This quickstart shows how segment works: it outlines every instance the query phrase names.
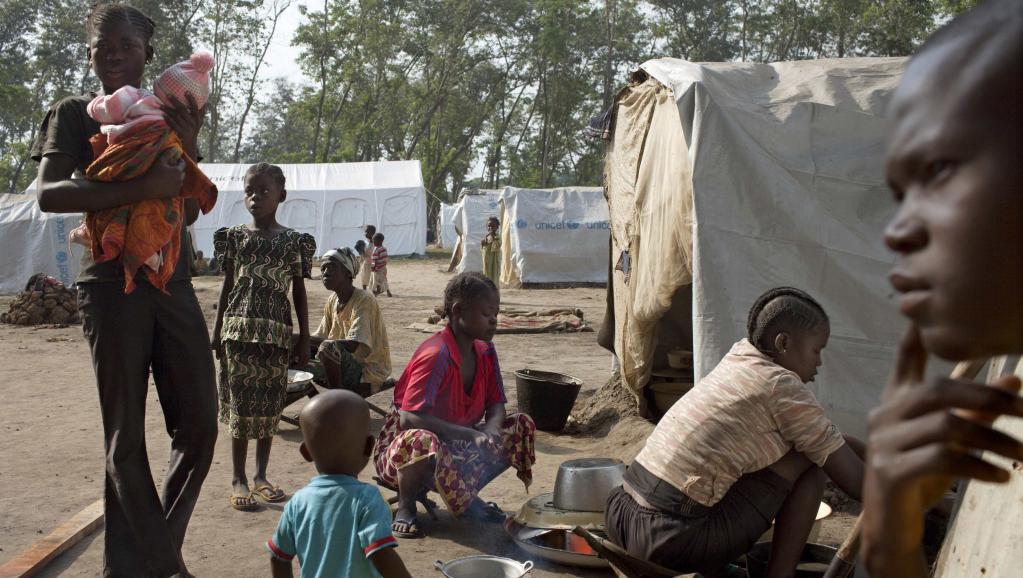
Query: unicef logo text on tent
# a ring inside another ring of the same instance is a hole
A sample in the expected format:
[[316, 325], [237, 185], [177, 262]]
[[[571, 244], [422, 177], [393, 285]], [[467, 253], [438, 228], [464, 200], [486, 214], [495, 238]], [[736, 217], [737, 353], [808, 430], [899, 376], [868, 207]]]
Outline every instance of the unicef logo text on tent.
[[530, 224], [524, 219], [519, 218], [515, 224], [516, 228], [521, 229], [525, 229], [531, 227], [537, 230], [576, 230], [582, 227], [591, 230], [610, 230], [610, 222], [605, 220], [597, 221], [577, 221], [573, 220], [563, 221], [537, 222]]

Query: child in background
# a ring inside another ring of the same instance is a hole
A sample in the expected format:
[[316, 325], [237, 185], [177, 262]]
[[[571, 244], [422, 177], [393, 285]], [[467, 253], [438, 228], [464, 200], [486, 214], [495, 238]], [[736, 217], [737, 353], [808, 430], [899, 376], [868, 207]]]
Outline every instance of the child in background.
[[487, 222], [488, 233], [481, 241], [484, 275], [493, 281], [495, 285], [500, 286], [501, 257], [501, 240], [499, 232], [500, 226], [500, 222], [497, 217], [491, 216]]
[[319, 474], [293, 496], [285, 508], [273, 536], [266, 544], [272, 555], [271, 566], [273, 578], [292, 578], [292, 560], [297, 556], [300, 562], [302, 578], [326, 577], [335, 578], [353, 577], [412, 578], [394, 548], [398, 545], [390, 530], [391, 518], [390, 510], [375, 487], [358, 481], [358, 474], [368, 462], [374, 443], [370, 430], [368, 405], [361, 397], [350, 391], [330, 390], [316, 396], [303, 407], [299, 418], [303, 441], [299, 448], [303, 458], [314, 463]]
[[1023, 173], [1020, 169], [1023, 148], [1023, 4], [1017, 0], [987, 0], [938, 31], [911, 60], [891, 102], [892, 133], [886, 160], [887, 178], [899, 208], [885, 232], [885, 244], [899, 256], [889, 279], [900, 297], [900, 309], [911, 321], [881, 406], [872, 413], [863, 512], [863, 556], [872, 578], [920, 578], [931, 575], [922, 548], [925, 512], [959, 479], [973, 480], [966, 487], [960, 510], [946, 542], [946, 552], [935, 576], [1020, 576], [1023, 561], [1018, 514], [1023, 492], [1023, 419], [1003, 419], [991, 426], [996, 416], [1023, 416], [1023, 399], [1018, 394], [1023, 364], [1017, 364], [1015, 373], [988, 384], [923, 376], [929, 353], [954, 361], [1023, 354]]
[[737, 342], [716, 368], [667, 411], [626, 473], [624, 483], [607, 499], [606, 522], [608, 536], [635, 556], [681, 572], [700, 572], [710, 576], [746, 575], [728, 563], [749, 551], [777, 517], [767, 574], [769, 578], [792, 577], [815, 518], [824, 487], [824, 472], [852, 497], [860, 498], [864, 465], [804, 384], [813, 380], [830, 334], [829, 319], [820, 305], [803, 291], [782, 287], [767, 292], [755, 301], [748, 318], [748, 338]]
[[183, 163], [185, 168], [185, 179], [179, 196], [169, 199], [153, 199], [101, 211], [87, 211], [82, 224], [68, 235], [71, 241], [90, 247], [94, 262], [99, 263], [119, 259], [125, 273], [125, 294], [134, 291], [136, 274], [144, 265], [148, 281], [156, 288], [164, 291], [174, 273], [179, 255], [192, 249], [181, 244], [185, 197], [196, 199], [202, 211], [207, 214], [216, 203], [217, 189], [184, 151], [179, 137], [168, 127], [162, 107], [171, 102], [187, 102], [198, 110], [205, 106], [208, 96], [209, 71], [213, 65], [213, 56], [207, 51], [198, 51], [187, 61], [171, 66], [154, 81], [154, 92], [127, 84], [110, 93], [97, 96], [87, 104], [88, 115], [101, 124], [100, 133], [90, 140], [96, 160], [86, 168], [86, 178], [106, 182], [129, 181], [143, 175], [160, 157]]
[[[235, 509], [246, 511], [257, 509], [254, 495], [270, 503], [285, 501], [286, 494], [267, 480], [266, 473], [271, 446], [283, 410], [287, 383], [287, 372], [293, 351], [299, 367], [308, 364], [310, 347], [306, 293], [303, 278], [310, 278], [315, 244], [313, 237], [284, 227], [276, 221], [277, 207], [286, 198], [285, 177], [279, 167], [265, 163], [250, 166], [245, 177], [245, 205], [253, 217], [253, 224], [219, 229], [214, 234], [215, 254], [225, 273], [212, 344], [220, 360], [220, 421], [228, 426], [232, 437], [233, 491], [230, 502]], [[245, 469], [249, 439], [257, 439], [254, 489], [250, 491]], [[298, 343], [292, 344], [291, 306], [287, 297], [290, 288], [299, 324]]]
[[373, 246], [370, 265], [372, 270], [371, 283], [374, 295], [379, 295], [385, 291], [388, 297], [393, 297], [390, 290], [387, 276], [388, 254], [386, 249], [383, 245], [385, 238], [382, 233], [375, 233], [372, 238]]
[[362, 259], [361, 274], [360, 274], [362, 289], [366, 291], [369, 286], [371, 278], [371, 263], [373, 247], [373, 238], [376, 233], [376, 228], [372, 225], [367, 225], [364, 230], [365, 241], [361, 241], [363, 249], [361, 253]]
[[[367, 245], [367, 241], [359, 239], [355, 244], [354, 249], [356, 253], [359, 258], [360, 269], [367, 266], [366, 251]], [[363, 290], [367, 289], [364, 285]]]

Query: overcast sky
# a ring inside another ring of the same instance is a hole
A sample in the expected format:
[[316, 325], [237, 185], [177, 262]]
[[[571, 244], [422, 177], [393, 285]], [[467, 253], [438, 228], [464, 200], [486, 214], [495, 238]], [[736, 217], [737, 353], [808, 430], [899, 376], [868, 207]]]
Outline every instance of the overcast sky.
[[299, 81], [302, 77], [297, 62], [299, 51], [297, 47], [291, 46], [291, 40], [302, 19], [299, 10], [299, 3], [303, 4], [314, 10], [323, 8], [323, 0], [304, 0], [300, 3], [294, 0], [278, 22], [277, 30], [267, 55], [266, 68], [262, 75], [266, 78], [286, 77], [293, 81]]

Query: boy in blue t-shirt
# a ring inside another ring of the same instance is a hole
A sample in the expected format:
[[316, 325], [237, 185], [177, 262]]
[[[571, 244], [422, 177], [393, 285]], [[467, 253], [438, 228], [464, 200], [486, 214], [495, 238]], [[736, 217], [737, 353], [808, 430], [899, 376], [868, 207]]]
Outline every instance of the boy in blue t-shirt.
[[314, 462], [319, 473], [308, 485], [295, 493], [284, 510], [275, 533], [266, 544], [272, 555], [271, 566], [273, 578], [293, 578], [291, 560], [297, 556], [300, 562], [302, 578], [339, 577], [412, 578], [394, 548], [398, 544], [391, 532], [391, 515], [388, 507], [375, 487], [358, 481], [356, 477], [367, 463], [372, 451], [374, 439], [369, 432], [369, 410], [365, 400], [350, 391], [332, 390], [316, 395], [302, 410], [299, 418], [303, 437], [300, 450], [305, 460]]

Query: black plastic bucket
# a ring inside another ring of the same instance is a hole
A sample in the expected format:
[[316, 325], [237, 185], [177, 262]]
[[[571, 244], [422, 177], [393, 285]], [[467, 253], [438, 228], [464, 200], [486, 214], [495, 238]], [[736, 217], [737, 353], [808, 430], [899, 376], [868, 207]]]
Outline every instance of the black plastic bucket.
[[530, 416], [535, 422], [537, 429], [545, 431], [558, 431], [564, 428], [582, 385], [582, 381], [574, 377], [563, 374], [527, 369], [515, 372], [518, 404], [519, 409]]

